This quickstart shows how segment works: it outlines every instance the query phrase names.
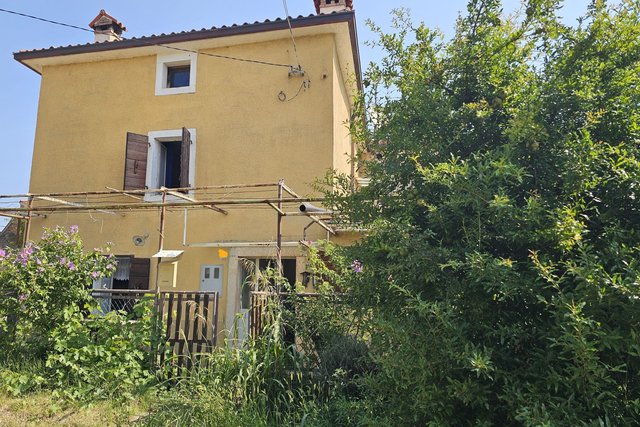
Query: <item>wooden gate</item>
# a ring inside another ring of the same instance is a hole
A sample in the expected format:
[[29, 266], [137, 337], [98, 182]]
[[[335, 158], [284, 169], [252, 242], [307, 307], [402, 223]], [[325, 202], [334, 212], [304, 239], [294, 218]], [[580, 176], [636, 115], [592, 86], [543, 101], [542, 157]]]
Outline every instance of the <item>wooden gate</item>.
[[157, 363], [163, 364], [167, 356], [173, 356], [178, 366], [190, 366], [193, 360], [202, 354], [211, 352], [217, 343], [219, 294], [215, 292], [197, 291], [162, 291], [157, 294], [148, 290], [126, 290], [94, 289], [91, 294], [97, 301], [102, 313], [117, 310], [132, 314], [134, 305], [141, 300], [146, 299], [153, 303], [155, 312], [158, 316], [160, 343], [153, 347], [157, 350], [152, 356]]

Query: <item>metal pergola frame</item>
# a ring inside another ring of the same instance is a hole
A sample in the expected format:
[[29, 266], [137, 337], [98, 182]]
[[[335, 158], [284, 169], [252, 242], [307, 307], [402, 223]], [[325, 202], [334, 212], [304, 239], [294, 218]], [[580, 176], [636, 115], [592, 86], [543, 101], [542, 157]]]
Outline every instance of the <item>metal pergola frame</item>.
[[[307, 216], [311, 221], [304, 231], [315, 223], [325, 230], [328, 234], [337, 234], [323, 216], [332, 214], [323, 212], [321, 217], [318, 213], [301, 212], [296, 205], [296, 210], [285, 210], [293, 204], [324, 202], [324, 197], [303, 197], [293, 191], [282, 179], [274, 183], [235, 184], [176, 188], [166, 188], [130, 190], [120, 190], [109, 187], [101, 191], [88, 191], [12, 194], [0, 195], [0, 199], [19, 199], [20, 207], [0, 207], [0, 216], [11, 218], [26, 222], [24, 244], [29, 236], [32, 217], [56, 213], [88, 213], [97, 212], [109, 214], [120, 215], [127, 211], [149, 210], [160, 210], [159, 243], [159, 252], [164, 249], [164, 235], [166, 208], [185, 208], [208, 209], [224, 215], [230, 214], [224, 207], [234, 206], [247, 207], [258, 205], [267, 205], [277, 213], [277, 234], [276, 249], [277, 269], [282, 272], [282, 219], [287, 216]], [[231, 198], [199, 198], [195, 196], [198, 192], [205, 193], [212, 190], [227, 190], [231, 191], [242, 189], [264, 189], [274, 188], [277, 192], [277, 197]], [[130, 199], [116, 202], [100, 202], [89, 199], [103, 197], [120, 196]], [[147, 201], [144, 196], [149, 194], [160, 195], [162, 201]], [[48, 205], [37, 205], [41, 201], [47, 201]], [[81, 204], [78, 200], [82, 196], [86, 202]], [[167, 195], [173, 198], [167, 201]], [[26, 206], [21, 202], [26, 200]], [[64, 200], [70, 198], [76, 200]]]

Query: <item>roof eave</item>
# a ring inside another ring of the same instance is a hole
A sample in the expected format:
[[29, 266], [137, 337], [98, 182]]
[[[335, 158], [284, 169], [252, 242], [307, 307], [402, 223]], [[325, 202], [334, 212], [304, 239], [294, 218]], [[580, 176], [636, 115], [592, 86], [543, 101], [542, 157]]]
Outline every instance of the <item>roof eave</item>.
[[[60, 56], [99, 52], [148, 46], [152, 45], [177, 43], [207, 39], [250, 34], [287, 29], [289, 25], [285, 19], [248, 24], [173, 34], [152, 36], [108, 42], [50, 48], [46, 49], [17, 52], [13, 54], [14, 59], [39, 74], [40, 72], [25, 61]], [[328, 14], [294, 18], [290, 20], [292, 28], [299, 28], [344, 22], [348, 23], [357, 78], [358, 87], [361, 91], [361, 75], [360, 62], [354, 10]]]

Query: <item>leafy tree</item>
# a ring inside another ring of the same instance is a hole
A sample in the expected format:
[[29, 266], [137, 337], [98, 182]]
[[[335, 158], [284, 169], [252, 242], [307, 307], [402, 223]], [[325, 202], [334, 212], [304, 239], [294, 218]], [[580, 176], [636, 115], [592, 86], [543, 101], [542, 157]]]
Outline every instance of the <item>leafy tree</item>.
[[379, 35], [377, 43], [387, 54], [381, 64], [371, 64], [366, 76], [368, 86], [360, 110], [352, 129], [362, 148], [362, 162], [372, 182], [353, 195], [340, 176], [329, 176], [329, 196], [343, 214], [343, 221], [370, 229], [362, 242], [346, 251], [361, 262], [361, 273], [346, 282], [354, 306], [366, 314], [371, 355], [378, 369], [360, 380], [368, 401], [350, 402], [363, 416], [360, 423], [399, 425], [630, 425], [640, 420], [640, 85], [640, 1], [626, 0], [613, 6], [594, 0], [577, 28], [565, 27], [557, 16], [560, 0], [529, 0], [520, 17], [504, 18], [499, 0], [470, 0], [467, 13], [458, 19], [456, 35], [449, 41], [423, 25], [414, 25], [404, 11], [395, 11], [395, 33]]

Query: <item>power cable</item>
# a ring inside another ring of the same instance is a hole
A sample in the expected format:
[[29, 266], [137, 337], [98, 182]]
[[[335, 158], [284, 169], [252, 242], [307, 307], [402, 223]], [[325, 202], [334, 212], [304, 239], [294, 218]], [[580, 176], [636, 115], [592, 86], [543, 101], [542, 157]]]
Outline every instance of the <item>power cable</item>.
[[291, 38], [294, 49], [294, 51], [298, 65], [298, 70], [301, 71], [302, 69], [300, 62], [300, 61], [297, 50], [297, 46], [294, 38], [291, 24], [288, 9], [287, 1], [283, 0], [283, 4], [286, 18], [288, 25]]
[[[256, 64], [289, 68], [290, 69], [295, 69], [291, 64], [283, 64], [266, 61], [235, 57], [226, 55], [222, 55], [200, 52], [192, 50], [143, 40], [141, 37], [135, 40], [150, 46], [156, 46], [179, 51], [193, 53], [200, 55], [224, 59]], [[51, 20], [27, 14], [0, 8], [0, 12], [16, 15], [44, 22], [93, 33], [93, 30], [74, 25]], [[134, 40], [122, 37], [121, 40]], [[300, 69], [300, 64], [298, 64], [298, 69]], [[291, 30], [291, 26], [289, 22], [290, 30]], [[294, 43], [294, 51], [295, 49], [295, 41]], [[289, 21], [288, 16], [287, 21]]]
[[43, 18], [31, 15], [10, 10], [0, 8], [0, 12], [3, 12], [16, 15], [49, 23], [62, 26], [80, 30], [93, 33], [93, 30], [69, 24], [64, 23]]

